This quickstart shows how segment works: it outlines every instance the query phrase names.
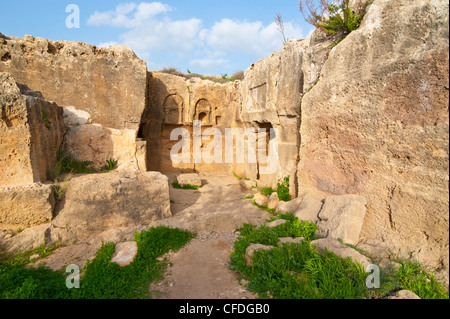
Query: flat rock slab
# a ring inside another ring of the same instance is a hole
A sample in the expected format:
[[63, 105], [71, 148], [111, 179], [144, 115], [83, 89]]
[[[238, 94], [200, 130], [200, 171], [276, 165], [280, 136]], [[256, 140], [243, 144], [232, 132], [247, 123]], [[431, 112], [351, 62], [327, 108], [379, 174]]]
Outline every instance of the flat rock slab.
[[119, 243], [116, 245], [116, 249], [114, 254], [113, 255], [111, 261], [112, 262], [119, 264], [119, 266], [123, 267], [127, 266], [132, 262], [133, 262], [135, 258], [137, 255], [138, 249], [137, 244], [134, 240], [129, 242], [125, 242]]
[[194, 174], [182, 174], [177, 177], [177, 180], [180, 186], [192, 185], [193, 186], [202, 186], [201, 178], [199, 174], [192, 173]]
[[421, 299], [419, 296], [412, 292], [408, 290], [402, 290], [397, 292], [396, 292], [394, 296], [389, 297], [388, 299]]
[[253, 261], [252, 259], [256, 250], [260, 250], [261, 249], [266, 250], [270, 250], [274, 248], [273, 246], [268, 246], [260, 244], [250, 244], [246, 249], [245, 253], [246, 265], [249, 266], [251, 265]]
[[360, 195], [338, 195], [327, 197], [321, 210], [318, 216], [321, 221], [317, 223], [318, 229], [318, 234], [324, 237], [328, 237], [336, 239], [341, 239], [346, 243], [354, 245], [358, 243], [361, 230], [366, 212], [366, 207], [367, 201], [365, 197]]
[[326, 249], [331, 252], [335, 254], [343, 259], [350, 257], [355, 263], [361, 263], [365, 270], [368, 265], [372, 264], [371, 260], [354, 249], [347, 246], [341, 243], [337, 240], [330, 238], [325, 238], [323, 239], [319, 239], [311, 242], [311, 246], [316, 246], [318, 253], [324, 253]]
[[314, 198], [307, 196], [303, 198], [303, 199], [295, 211], [294, 215], [300, 220], [305, 221], [309, 221], [315, 223], [319, 222], [319, 218], [318, 216], [323, 204], [322, 202]]
[[277, 220], [267, 223], [267, 225], [269, 228], [273, 228], [288, 222], [287, 220], [283, 219], [277, 219]]
[[280, 201], [277, 206], [276, 209], [276, 211], [280, 211], [284, 213], [295, 213], [303, 199], [301, 198], [296, 198], [292, 200], [287, 202], [283, 201]]

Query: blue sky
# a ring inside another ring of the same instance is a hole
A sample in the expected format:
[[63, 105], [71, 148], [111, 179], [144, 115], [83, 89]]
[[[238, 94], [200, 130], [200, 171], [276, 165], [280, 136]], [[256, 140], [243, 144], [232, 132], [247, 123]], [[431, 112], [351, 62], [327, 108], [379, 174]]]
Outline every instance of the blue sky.
[[[252, 63], [282, 48], [282, 36], [274, 24], [274, 18], [277, 12], [282, 13], [287, 38], [306, 38], [314, 29], [305, 22], [299, 10], [297, 0], [229, 0], [225, 1], [209, 0], [163, 0], [159, 1], [97, 0], [70, 0], [10, 1], [0, 0], [0, 32], [8, 36], [22, 37], [26, 34], [53, 40], [82, 41], [99, 46], [126, 45], [132, 48], [138, 56], [146, 61], [149, 70], [159, 70], [164, 67], [175, 67], [186, 73], [187, 69], [193, 72], [208, 75], [232, 74], [234, 71], [247, 69]], [[65, 11], [68, 4], [76, 4], [80, 11], [80, 28], [66, 28], [66, 19], [71, 14]]]

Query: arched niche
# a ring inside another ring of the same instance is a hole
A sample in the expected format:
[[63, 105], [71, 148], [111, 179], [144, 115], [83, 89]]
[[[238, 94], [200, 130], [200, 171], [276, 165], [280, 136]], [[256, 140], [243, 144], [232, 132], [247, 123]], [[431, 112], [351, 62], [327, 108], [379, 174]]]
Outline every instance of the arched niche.
[[211, 115], [212, 108], [210, 102], [206, 99], [201, 99], [196, 103], [195, 110], [194, 119], [197, 120], [201, 121], [202, 125], [210, 125], [212, 124]]
[[167, 96], [164, 102], [163, 108], [164, 112], [164, 124], [183, 124], [184, 116], [184, 100], [180, 96], [176, 94], [171, 95]]

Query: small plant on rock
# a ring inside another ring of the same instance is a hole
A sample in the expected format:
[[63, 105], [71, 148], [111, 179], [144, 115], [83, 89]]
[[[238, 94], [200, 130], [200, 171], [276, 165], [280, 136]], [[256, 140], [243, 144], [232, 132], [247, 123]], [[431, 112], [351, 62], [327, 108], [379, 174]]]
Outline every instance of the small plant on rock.
[[300, 10], [306, 21], [316, 27], [328, 34], [333, 35], [337, 43], [344, 39], [348, 34], [357, 29], [358, 29], [364, 17], [368, 6], [373, 2], [366, 0], [358, 0], [354, 6], [350, 6], [350, 0], [301, 0], [299, 4]]

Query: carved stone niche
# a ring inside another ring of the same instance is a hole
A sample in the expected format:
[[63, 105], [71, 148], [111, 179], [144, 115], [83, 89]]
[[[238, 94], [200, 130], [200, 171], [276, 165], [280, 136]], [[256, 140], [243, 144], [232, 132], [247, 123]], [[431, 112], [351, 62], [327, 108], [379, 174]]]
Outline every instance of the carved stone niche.
[[195, 109], [194, 120], [198, 120], [201, 121], [202, 126], [205, 126], [212, 125], [212, 109], [211, 105], [209, 101], [205, 99], [200, 99], [196, 104]]
[[184, 101], [178, 94], [173, 94], [166, 97], [163, 107], [164, 111], [164, 124], [183, 124], [184, 118]]

